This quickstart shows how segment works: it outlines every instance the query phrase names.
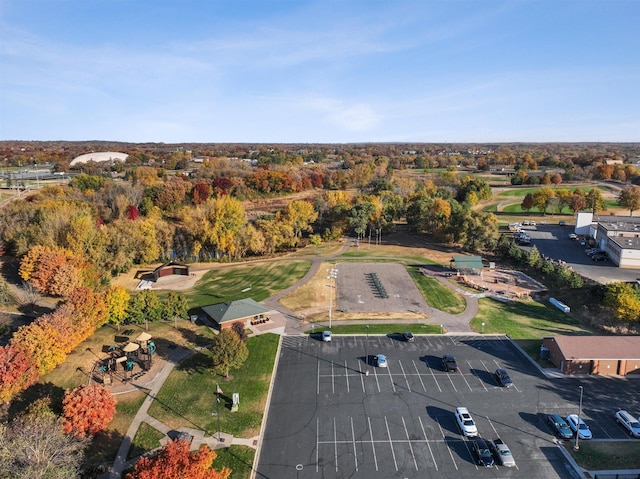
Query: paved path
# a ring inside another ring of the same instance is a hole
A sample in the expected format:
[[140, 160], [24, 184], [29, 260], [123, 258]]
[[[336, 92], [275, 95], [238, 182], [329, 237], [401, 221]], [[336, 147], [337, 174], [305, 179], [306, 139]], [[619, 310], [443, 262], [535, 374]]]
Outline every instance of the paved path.
[[[119, 479], [124, 471], [138, 459], [126, 460], [134, 437], [141, 424], [145, 422], [165, 435], [164, 443], [179, 432], [186, 432], [193, 437], [191, 445], [192, 450], [198, 449], [202, 444], [206, 444], [213, 449], [227, 447], [231, 445], [242, 445], [257, 448], [259, 437], [249, 438], [236, 438], [226, 433], [208, 435], [204, 430], [184, 427], [176, 431], [149, 415], [148, 410], [165, 381], [177, 363], [194, 352], [185, 348], [172, 351], [167, 363], [159, 374], [154, 378], [152, 387], [129, 427], [121, 444], [111, 470], [101, 475], [99, 479]], [[323, 262], [330, 261], [348, 250], [350, 245], [346, 242], [342, 249], [333, 255], [324, 257], [299, 258], [311, 260], [312, 264], [305, 276], [289, 287], [264, 300], [263, 304], [271, 309], [281, 312], [285, 320], [284, 334], [289, 335], [303, 334], [309, 327], [309, 323], [300, 320], [297, 315], [280, 304], [279, 300], [306, 283], [314, 277]], [[448, 333], [471, 333], [469, 323], [478, 312], [478, 301], [476, 295], [466, 295], [467, 306], [464, 312], [455, 316], [432, 308], [427, 311], [428, 319], [393, 319], [394, 323], [413, 323], [420, 322], [441, 324]], [[436, 272], [429, 275], [435, 278], [444, 285], [452, 289], [457, 287]], [[361, 321], [340, 320], [340, 324], [361, 324]], [[402, 258], [383, 258], [390, 260], [397, 260]]]

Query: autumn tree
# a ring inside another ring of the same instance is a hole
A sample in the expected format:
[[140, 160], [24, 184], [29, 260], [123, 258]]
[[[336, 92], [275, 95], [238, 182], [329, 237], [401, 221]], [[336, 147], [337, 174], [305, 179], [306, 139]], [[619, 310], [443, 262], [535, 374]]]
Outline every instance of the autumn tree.
[[185, 318], [187, 317], [188, 308], [188, 304], [186, 298], [181, 294], [175, 291], [170, 291], [167, 296], [163, 304], [163, 310], [164, 317], [168, 319]]
[[3, 478], [20, 479], [63, 479], [79, 477], [85, 449], [88, 444], [88, 440], [65, 434], [60, 421], [42, 400], [32, 404], [27, 412], [20, 415], [9, 425], [4, 424], [0, 425], [0, 472]]
[[546, 215], [547, 210], [552, 201], [555, 197], [555, 193], [553, 189], [549, 188], [542, 188], [533, 193], [533, 202], [535, 207], [544, 214]]
[[313, 206], [310, 202], [294, 200], [288, 203], [282, 216], [284, 221], [290, 224], [293, 230], [295, 238], [299, 238], [303, 232], [308, 232], [313, 231], [311, 224], [317, 219], [318, 215]]
[[66, 392], [63, 401], [63, 417], [62, 424], [65, 432], [79, 437], [92, 436], [106, 428], [113, 418], [115, 413], [116, 400], [112, 394], [105, 388], [97, 384], [92, 384], [85, 386], [80, 386]]
[[214, 336], [212, 346], [212, 354], [213, 368], [214, 372], [223, 376], [228, 377], [230, 368], [237, 368], [241, 367], [248, 357], [249, 352], [245, 343], [243, 343], [235, 332], [229, 329], [222, 329], [218, 335]]
[[127, 317], [127, 309], [130, 298], [130, 295], [126, 289], [121, 286], [110, 286], [105, 295], [105, 300], [107, 320], [112, 324], [117, 325], [119, 331], [121, 325]]
[[36, 381], [38, 374], [37, 370], [30, 362], [30, 357], [23, 351], [13, 345], [0, 346], [0, 404], [7, 402], [17, 393], [27, 388]]
[[573, 193], [569, 203], [570, 208], [576, 213], [586, 208], [587, 204], [584, 194], [579, 194], [577, 191]]
[[163, 305], [156, 292], [148, 289], [141, 291], [130, 298], [127, 310], [127, 318], [131, 323], [141, 324], [147, 321], [153, 322], [161, 320], [163, 315]]
[[172, 478], [205, 479], [227, 479], [232, 471], [224, 466], [220, 471], [211, 467], [217, 456], [215, 452], [203, 444], [197, 452], [191, 453], [189, 443], [183, 439], [172, 441], [163, 446], [155, 457], [141, 457], [135, 464], [132, 471], [126, 475], [124, 479], [163, 479]]
[[522, 202], [520, 206], [522, 210], [528, 212], [534, 207], [534, 203], [533, 196], [531, 193], [527, 193], [524, 197]]
[[634, 185], [630, 185], [622, 190], [619, 195], [618, 199], [618, 203], [623, 207], [630, 211], [630, 215], [631, 217], [634, 211], [640, 209], [640, 187]]
[[623, 321], [635, 322], [640, 321], [640, 292], [629, 283], [621, 282], [614, 282], [606, 285], [604, 300], [604, 304], [612, 309], [616, 318]]
[[598, 211], [606, 211], [606, 205], [600, 189], [596, 188], [592, 188], [586, 195], [585, 199], [586, 203], [586, 207], [594, 214]]

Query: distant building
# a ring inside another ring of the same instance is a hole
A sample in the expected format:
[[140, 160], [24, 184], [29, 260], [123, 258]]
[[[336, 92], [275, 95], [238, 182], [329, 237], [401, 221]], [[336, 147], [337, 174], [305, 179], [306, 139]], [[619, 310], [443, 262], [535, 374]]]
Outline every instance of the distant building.
[[457, 270], [459, 274], [468, 275], [480, 275], [483, 268], [482, 259], [480, 256], [456, 256], [451, 259], [451, 268]]
[[624, 216], [598, 216], [588, 212], [580, 212], [577, 216], [575, 233], [581, 235], [588, 236], [595, 239], [597, 247], [606, 253], [610, 260], [621, 268], [640, 268], [640, 217]]
[[124, 153], [114, 152], [93, 152], [78, 156], [71, 161], [70, 166], [73, 166], [90, 162], [100, 163], [111, 162], [124, 162], [129, 155]]

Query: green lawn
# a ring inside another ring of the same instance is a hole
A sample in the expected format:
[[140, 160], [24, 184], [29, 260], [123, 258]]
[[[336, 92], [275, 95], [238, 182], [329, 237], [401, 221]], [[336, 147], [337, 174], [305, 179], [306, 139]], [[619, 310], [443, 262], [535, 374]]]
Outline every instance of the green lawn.
[[133, 439], [128, 455], [128, 459], [134, 458], [160, 447], [160, 440], [166, 435], [144, 422], [143, 422], [138, 429]]
[[[372, 262], [376, 261], [375, 258], [379, 258], [378, 262], [389, 262], [389, 259], [383, 259], [386, 258], [392, 258], [425, 264], [437, 265], [438, 263], [423, 256], [414, 256], [399, 252], [397, 248], [395, 249], [391, 248], [387, 249], [383, 245], [367, 247], [362, 241], [359, 249], [351, 249], [347, 252], [339, 256], [340, 261], [351, 259], [367, 258], [367, 262]], [[371, 260], [368, 258], [374, 258]]]
[[[561, 189], [566, 189], [572, 191], [572, 192], [579, 188], [580, 188], [586, 193], [593, 189], [586, 186], [573, 186], [569, 187], [565, 186], [551, 186], [542, 185], [534, 187], [522, 188], [515, 187], [512, 189], [498, 193], [497, 196], [502, 197], [523, 197], [529, 194], [533, 194], [543, 188], [550, 188], [554, 190]], [[604, 191], [600, 188], [598, 188], [602, 192]]]
[[551, 305], [533, 301], [519, 302], [521, 301], [502, 302], [487, 298], [481, 298], [479, 302], [479, 312], [471, 322], [471, 327], [478, 332], [483, 331], [482, 323], [484, 323], [484, 334], [507, 334], [513, 339], [538, 339], [550, 335], [588, 335], [593, 333], [582, 325], [578, 321], [563, 313]]
[[570, 445], [566, 448], [581, 467], [591, 471], [602, 470], [640, 469], [640, 441], [621, 441], [609, 442], [593, 441], [589, 442], [583, 441], [579, 443], [579, 451], [575, 452]]
[[262, 301], [277, 292], [290, 286], [305, 275], [311, 267], [311, 262], [302, 260], [290, 261], [264, 262], [253, 264], [240, 265], [227, 268], [216, 269], [209, 271], [196, 283], [195, 287], [184, 293], [191, 308], [252, 297], [256, 301]]
[[213, 463], [213, 467], [219, 470], [223, 467], [227, 467], [233, 471], [228, 479], [249, 479], [251, 476], [251, 472], [255, 456], [255, 450], [246, 446], [231, 446], [227, 448], [216, 449], [217, 456]]
[[[540, 215], [544, 213], [535, 208], [528, 211], [523, 210], [521, 207], [521, 203], [514, 203], [503, 207], [501, 212], [506, 213], [524, 213], [534, 215]], [[573, 215], [573, 210], [567, 206], [564, 206], [562, 210], [553, 212], [549, 208], [547, 211], [547, 215], [554, 214], [558, 215], [562, 214], [567, 215]]]
[[[259, 432], [279, 340], [279, 336], [272, 333], [248, 338], [249, 358], [241, 369], [231, 371], [232, 379], [225, 380], [211, 371], [211, 353], [205, 349], [192, 355], [177, 366], [167, 379], [150, 408], [150, 414], [174, 429], [184, 426], [200, 428], [212, 434], [218, 431], [218, 409], [215, 399], [216, 384], [223, 390], [224, 401], [218, 406], [221, 431], [241, 437], [251, 437]], [[240, 401], [239, 411], [234, 413], [230, 411], [231, 396], [235, 392], [239, 393]]]
[[420, 266], [410, 266], [407, 269], [414, 282], [431, 307], [452, 314], [458, 314], [463, 312], [466, 308], [466, 302], [463, 296], [442, 284], [438, 280], [426, 276], [420, 272]]

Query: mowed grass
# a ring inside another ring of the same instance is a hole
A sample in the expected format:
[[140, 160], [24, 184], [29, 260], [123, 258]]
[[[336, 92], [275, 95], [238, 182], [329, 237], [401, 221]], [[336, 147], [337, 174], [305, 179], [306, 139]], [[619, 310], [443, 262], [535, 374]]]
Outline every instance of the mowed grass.
[[160, 440], [165, 437], [165, 435], [145, 422], [142, 422], [133, 439], [128, 455], [128, 459], [134, 458], [160, 447]]
[[[521, 203], [514, 203], [503, 207], [501, 212], [506, 213], [515, 213], [538, 214], [543, 214], [543, 212], [536, 209], [526, 211], [521, 208]], [[560, 215], [573, 215], [573, 210], [567, 206], [563, 206], [562, 210], [555, 210], [553, 213], [549, 207], [547, 210], [547, 215], [553, 214]]]
[[228, 479], [250, 479], [255, 456], [255, 450], [249, 447], [237, 445], [215, 450], [217, 456], [213, 463], [213, 467], [219, 471], [223, 467], [227, 467], [233, 471]]
[[[212, 372], [211, 353], [205, 349], [197, 352], [177, 365], [165, 382], [149, 411], [150, 415], [174, 429], [184, 426], [201, 429], [210, 434], [217, 432], [218, 424], [218, 409], [221, 431], [240, 437], [251, 437], [259, 432], [279, 340], [279, 336], [274, 334], [266, 334], [248, 338], [249, 357], [241, 369], [231, 371], [232, 378], [226, 380]], [[239, 393], [240, 407], [238, 412], [230, 412], [232, 393]], [[223, 390], [223, 400], [218, 408], [215, 397], [216, 384]]]
[[191, 308], [235, 300], [249, 298], [259, 302], [271, 296], [276, 292], [287, 288], [303, 277], [309, 270], [312, 262], [303, 260], [284, 261], [264, 262], [211, 270], [204, 274], [194, 287], [184, 293]]
[[[515, 188], [507, 190], [499, 193], [495, 196], [502, 197], [523, 197], [529, 194], [534, 194], [540, 190], [544, 188], [549, 188], [553, 190], [564, 189], [574, 192], [577, 188], [581, 188], [586, 194], [593, 188], [584, 186], [573, 186], [569, 187], [565, 186], [554, 186], [540, 185], [540, 186], [525, 188], [513, 187]], [[603, 193], [605, 192], [600, 188], [594, 188]]]
[[407, 270], [418, 288], [429, 304], [434, 308], [452, 314], [458, 314], [463, 312], [466, 308], [466, 302], [463, 296], [444, 285], [434, 278], [427, 277], [420, 272], [420, 266], [409, 266]]
[[388, 262], [390, 257], [402, 260], [407, 260], [424, 264], [430, 264], [437, 265], [437, 262], [423, 256], [411, 254], [406, 252], [410, 248], [400, 248], [392, 246], [388, 247], [385, 245], [369, 245], [361, 240], [359, 248], [352, 248], [347, 252], [339, 256], [340, 261], [351, 259], [358, 259], [365, 258], [369, 263], [377, 258], [382, 262]]
[[624, 441], [606, 442], [596, 441], [590, 442], [584, 441], [580, 442], [579, 451], [574, 451], [572, 447], [566, 448], [580, 466], [588, 470], [609, 470], [640, 469], [640, 441]]
[[483, 297], [479, 302], [479, 312], [471, 322], [471, 327], [478, 332], [484, 330], [485, 334], [507, 334], [513, 339], [539, 339], [544, 336], [555, 335], [589, 335], [593, 333], [578, 321], [563, 313], [551, 305], [533, 301], [523, 302], [519, 301], [503, 302]]

